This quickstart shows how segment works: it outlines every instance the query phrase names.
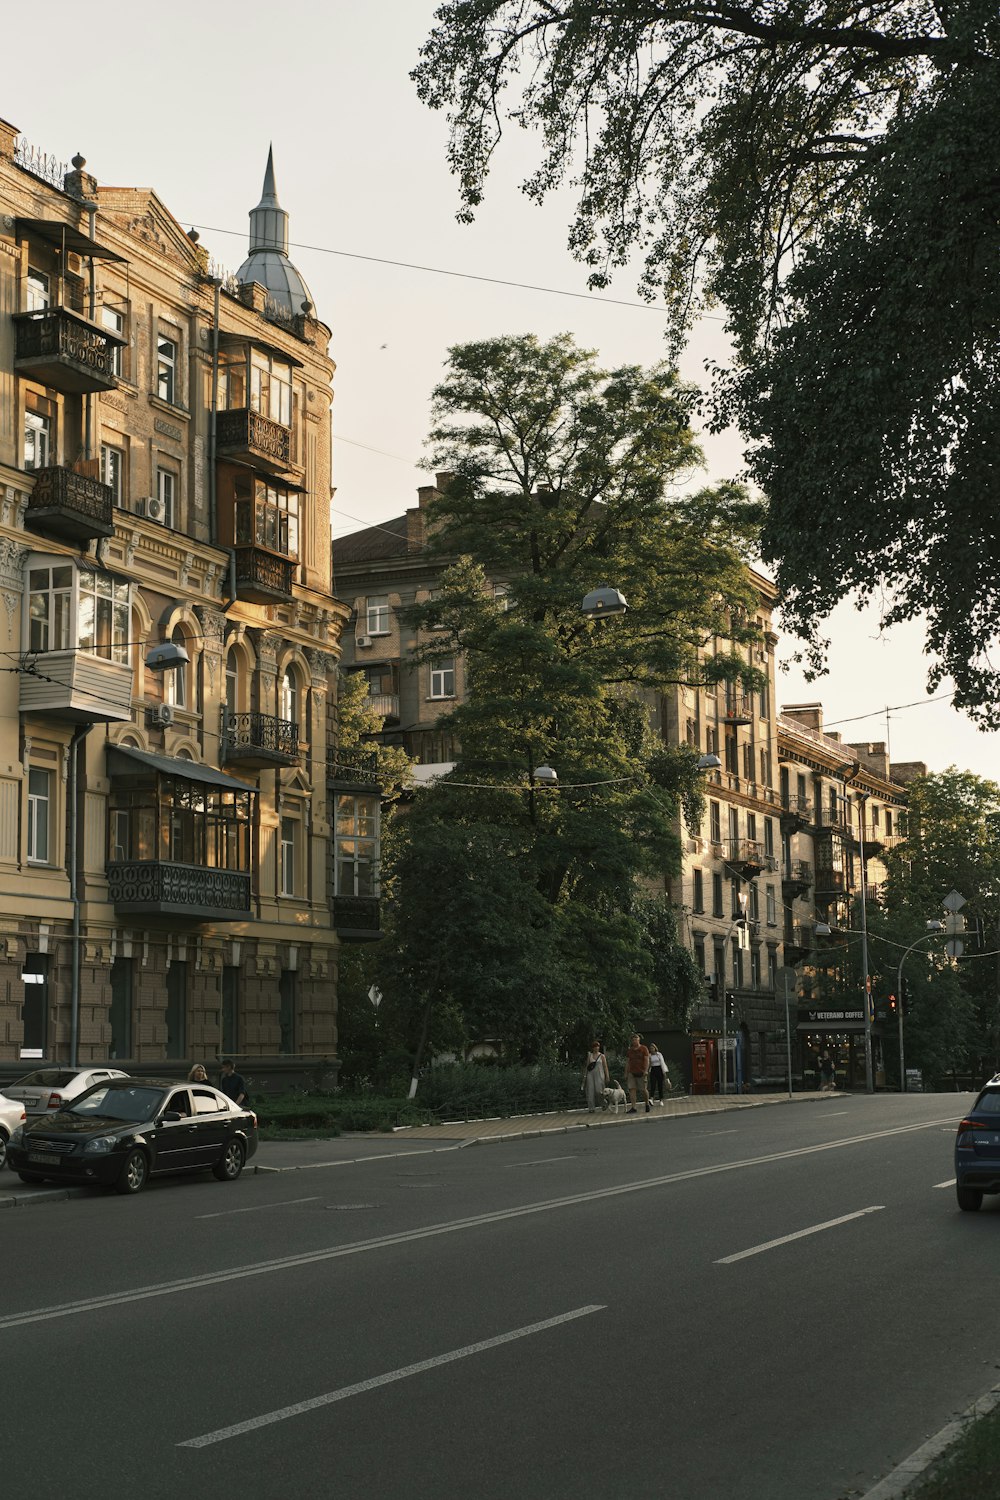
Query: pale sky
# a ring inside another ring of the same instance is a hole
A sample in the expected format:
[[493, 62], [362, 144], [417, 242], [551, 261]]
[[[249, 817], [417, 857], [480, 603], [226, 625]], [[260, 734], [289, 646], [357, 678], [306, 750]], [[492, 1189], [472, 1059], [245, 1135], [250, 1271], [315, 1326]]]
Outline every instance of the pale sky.
[[[95, 0], [84, 11], [68, 0], [50, 0], [45, 12], [47, 44], [39, 53], [37, 24], [23, 9], [6, 17], [9, 58], [31, 59], [30, 65], [5, 68], [0, 111], [32, 144], [67, 162], [79, 150], [100, 184], [152, 186], [184, 227], [198, 226], [208, 252], [231, 270], [246, 257], [249, 211], [259, 199], [269, 143], [273, 141], [278, 196], [290, 216], [291, 256], [311, 288], [318, 316], [333, 330], [331, 349], [337, 364], [334, 411], [334, 536], [390, 518], [415, 502], [432, 391], [452, 344], [505, 334], [570, 332], [608, 364], [652, 364], [662, 357], [663, 316], [654, 308], [605, 304], [586, 293], [585, 274], [565, 250], [572, 194], [537, 208], [519, 192], [518, 182], [536, 160], [529, 141], [511, 126], [495, 165], [484, 205], [474, 226], [456, 224], [457, 194], [445, 160], [445, 120], [421, 107], [408, 76], [433, 19], [434, 0], [289, 0], [265, 6], [250, 0], [175, 0], [169, 7], [138, 0], [126, 7]], [[822, 700], [827, 722], [850, 740], [885, 740], [888, 706], [893, 760], [924, 760], [933, 771], [955, 764], [984, 776], [1000, 776], [999, 735], [982, 735], [946, 702], [928, 702], [920, 626], [879, 635], [877, 614], [842, 606], [830, 623], [830, 675], [811, 685], [794, 668], [778, 680], [779, 703]], [[681, 371], [701, 382], [704, 359], [725, 353], [718, 321], [698, 329]], [[739, 441], [732, 437], [705, 442], [709, 480], [735, 476], [741, 467]], [[566, 296], [374, 263], [380, 259], [581, 294]], [[634, 304], [636, 277], [622, 272], [609, 295]]]

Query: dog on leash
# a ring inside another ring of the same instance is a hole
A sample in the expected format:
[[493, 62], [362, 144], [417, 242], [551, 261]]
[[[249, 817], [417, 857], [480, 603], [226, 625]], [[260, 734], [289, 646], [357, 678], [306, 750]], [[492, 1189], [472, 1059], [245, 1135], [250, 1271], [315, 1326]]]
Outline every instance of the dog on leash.
[[603, 1091], [602, 1106], [605, 1111], [612, 1110], [617, 1117], [620, 1109], [627, 1109], [628, 1100], [625, 1091], [616, 1079], [611, 1086], [605, 1087]]

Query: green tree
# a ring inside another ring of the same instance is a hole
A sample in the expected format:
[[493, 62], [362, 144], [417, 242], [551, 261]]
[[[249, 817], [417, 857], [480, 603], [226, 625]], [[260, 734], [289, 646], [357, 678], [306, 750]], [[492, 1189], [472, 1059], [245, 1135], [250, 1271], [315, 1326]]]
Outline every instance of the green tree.
[[[754, 540], [756, 511], [734, 487], [683, 496], [671, 488], [699, 459], [687, 422], [689, 393], [667, 369], [604, 371], [566, 335], [544, 344], [526, 335], [451, 349], [448, 372], [434, 394], [433, 464], [454, 476], [428, 513], [433, 550], [443, 564], [436, 598], [412, 612], [413, 622], [434, 631], [427, 659], [461, 656], [470, 692], [449, 717], [462, 748], [457, 771], [415, 798], [390, 861], [392, 938], [385, 955], [387, 983], [406, 990], [432, 1029], [461, 1024], [467, 1036], [493, 1036], [527, 1057], [542, 1056], [582, 1028], [603, 1031], [614, 1041], [651, 1008], [680, 1013], [689, 1005], [696, 981], [665, 915], [640, 896], [678, 866], [680, 808], [696, 820], [700, 804], [695, 752], [669, 749], [650, 730], [646, 693], [705, 675], [757, 683], [748, 647], [757, 637], [755, 589], [743, 559]], [[583, 596], [602, 582], [621, 589], [632, 607], [626, 616], [594, 623], [580, 612]], [[534, 773], [547, 762], [558, 768], [558, 788], [534, 784]]]
[[570, 181], [580, 190], [569, 242], [598, 288], [637, 251], [645, 258], [640, 290], [670, 309], [672, 357], [694, 316], [721, 304], [735, 351], [732, 369], [717, 372], [715, 421], [737, 420], [752, 441], [751, 472], [770, 499], [763, 554], [776, 563], [787, 623], [802, 635], [814, 666], [822, 659], [819, 625], [836, 600], [879, 582], [889, 622], [927, 612], [933, 684], [945, 672], [956, 678], [959, 702], [986, 723], [1000, 723], [1000, 678], [987, 657], [997, 618], [1000, 547], [993, 441], [998, 412], [997, 354], [1000, 157], [996, 124], [1000, 23], [996, 0], [808, 0], [782, 7], [763, 0], [708, 5], [699, 0], [444, 0], [413, 76], [423, 101], [450, 114], [449, 161], [459, 180], [463, 217], [475, 213], [507, 118], [535, 134], [542, 159], [524, 189], [537, 199]]

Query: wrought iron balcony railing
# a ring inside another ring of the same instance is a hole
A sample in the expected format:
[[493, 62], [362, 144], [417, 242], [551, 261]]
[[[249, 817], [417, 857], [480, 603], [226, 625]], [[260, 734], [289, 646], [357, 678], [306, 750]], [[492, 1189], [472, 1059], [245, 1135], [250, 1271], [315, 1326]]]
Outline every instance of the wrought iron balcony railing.
[[249, 873], [156, 860], [126, 860], [111, 862], [106, 866], [110, 897], [117, 912], [124, 915], [180, 916], [193, 920], [239, 920], [251, 914], [251, 881]]
[[380, 921], [380, 902], [378, 896], [359, 896], [335, 895], [333, 899], [333, 925], [339, 937], [345, 941], [361, 942], [378, 940], [381, 936]]
[[240, 456], [276, 469], [288, 469], [291, 465], [291, 429], [249, 408], [220, 410], [216, 416], [216, 451], [219, 456]]
[[291, 600], [295, 566], [292, 559], [252, 546], [236, 546], [236, 583], [238, 596], [253, 602], [265, 603]]
[[256, 712], [234, 714], [223, 709], [221, 743], [225, 759], [230, 762], [291, 765], [299, 759], [298, 726], [293, 722]]
[[113, 536], [114, 497], [112, 489], [98, 480], [76, 472], [64, 466], [50, 465], [33, 471], [34, 483], [24, 520], [32, 529], [76, 541]]
[[58, 307], [13, 316], [16, 329], [15, 350], [15, 368], [64, 393], [76, 394], [114, 389], [117, 384], [115, 369], [115, 351], [121, 341], [66, 308]]

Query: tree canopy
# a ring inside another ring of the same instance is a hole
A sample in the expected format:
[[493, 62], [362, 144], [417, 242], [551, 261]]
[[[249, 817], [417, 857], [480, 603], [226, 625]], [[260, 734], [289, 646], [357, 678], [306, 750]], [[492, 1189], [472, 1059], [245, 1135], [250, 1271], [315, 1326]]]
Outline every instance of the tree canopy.
[[1000, 14], [994, 0], [801, 0], [797, 2], [673, 0], [445, 0], [413, 74], [422, 99], [450, 115], [449, 161], [459, 180], [463, 216], [475, 213], [507, 119], [536, 134], [542, 159], [523, 187], [536, 199], [571, 181], [579, 194], [569, 242], [599, 288], [635, 255], [643, 257], [640, 291], [665, 303], [671, 315], [671, 358], [695, 316], [722, 305], [735, 351], [732, 369], [717, 372], [715, 421], [736, 420], [751, 441], [750, 471], [769, 499], [763, 555], [776, 564], [786, 619], [820, 664], [820, 619], [845, 595], [883, 600], [886, 623], [927, 612], [933, 683], [946, 672], [956, 679], [959, 702], [984, 723], [1000, 723], [1000, 678], [988, 658], [1000, 601], [1000, 541], [991, 435], [997, 426], [998, 218], [1000, 211]]
[[[529, 335], [456, 347], [434, 396], [433, 464], [453, 476], [428, 511], [432, 550], [443, 568], [434, 599], [412, 610], [411, 622], [426, 631], [425, 660], [460, 659], [468, 695], [448, 716], [462, 749], [453, 775], [420, 792], [399, 822], [388, 861], [392, 897], [382, 985], [434, 1003], [435, 1026], [464, 1025], [469, 1037], [494, 1037], [530, 1056], [601, 1027], [615, 1041], [644, 1013], [685, 1018], [701, 980], [678, 941], [663, 894], [664, 876], [678, 867], [681, 807], [696, 817], [700, 799], [695, 749], [669, 747], [650, 728], [648, 693], [709, 675], [758, 681], [748, 645], [759, 638], [757, 594], [743, 558], [754, 542], [756, 511], [734, 487], [682, 496], [670, 488], [698, 458], [687, 424], [687, 392], [667, 369], [605, 371], [566, 335], [544, 343]], [[581, 601], [602, 582], [622, 590], [631, 607], [627, 616], [596, 622], [582, 616]], [[534, 775], [546, 762], [557, 770], [558, 786], [539, 785]]]

